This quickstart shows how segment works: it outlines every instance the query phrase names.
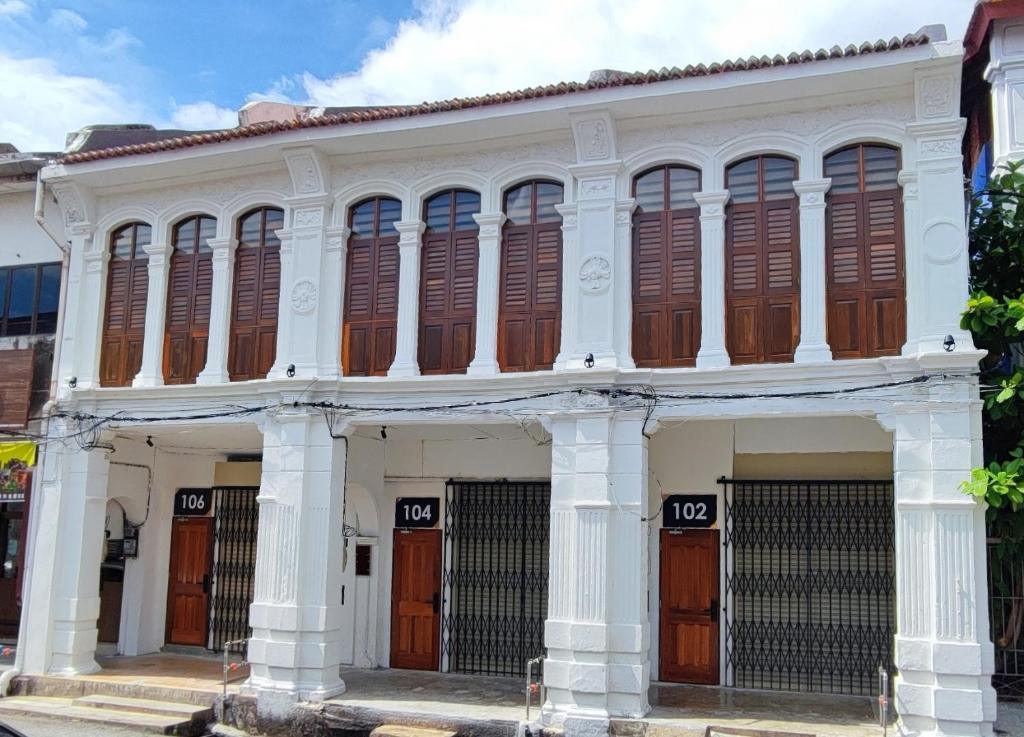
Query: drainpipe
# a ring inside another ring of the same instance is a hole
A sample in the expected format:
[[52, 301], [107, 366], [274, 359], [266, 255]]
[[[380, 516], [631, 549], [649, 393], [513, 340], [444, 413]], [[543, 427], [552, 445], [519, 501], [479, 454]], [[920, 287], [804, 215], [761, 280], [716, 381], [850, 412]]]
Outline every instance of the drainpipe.
[[[61, 272], [58, 311], [50, 385], [48, 398], [42, 409], [42, 430], [41, 435], [44, 439], [48, 437], [49, 416], [56, 403], [56, 393], [66, 310], [70, 249], [67, 243], [61, 241], [51, 229], [45, 219], [45, 185], [40, 170], [37, 174], [34, 209], [34, 220], [61, 251]], [[24, 661], [22, 639], [28, 628], [28, 603], [31, 590], [38, 516], [28, 509], [28, 529], [24, 539], [26, 551], [22, 583], [22, 603], [14, 666], [0, 674], [0, 697], [7, 697], [13, 679], [21, 674]], [[42, 473], [33, 474], [33, 492], [31, 497], [34, 501], [39, 498], [38, 490], [41, 484]], [[37, 467], [42, 465], [40, 458], [45, 454], [45, 445], [41, 455], [37, 454]]]

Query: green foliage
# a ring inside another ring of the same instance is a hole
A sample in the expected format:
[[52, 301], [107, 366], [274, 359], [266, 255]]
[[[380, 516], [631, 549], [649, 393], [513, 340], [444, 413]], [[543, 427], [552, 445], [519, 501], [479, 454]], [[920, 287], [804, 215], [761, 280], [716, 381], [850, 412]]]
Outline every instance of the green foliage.
[[986, 191], [972, 202], [970, 226], [971, 285], [972, 293], [962, 317], [961, 327], [971, 331], [976, 345], [989, 353], [981, 365], [983, 386], [989, 387], [984, 394], [984, 432], [985, 466], [973, 470], [970, 480], [961, 485], [964, 492], [987, 503], [991, 534], [1003, 539], [1003, 553], [1013, 550], [1024, 552], [1024, 204], [1024, 169], [1018, 164], [1012, 164], [994, 173]]

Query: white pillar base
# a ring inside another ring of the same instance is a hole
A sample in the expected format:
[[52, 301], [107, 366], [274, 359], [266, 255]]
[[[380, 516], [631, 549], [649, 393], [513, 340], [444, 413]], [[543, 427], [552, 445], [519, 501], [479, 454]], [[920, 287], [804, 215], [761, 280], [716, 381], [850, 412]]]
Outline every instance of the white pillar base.
[[227, 371], [218, 369], [208, 370], [204, 370], [197, 375], [196, 382], [197, 385], [213, 385], [229, 383], [230, 377]]
[[490, 361], [486, 360], [482, 361], [474, 359], [467, 368], [466, 375], [477, 376], [492, 376], [501, 373], [500, 368], [496, 361]]
[[701, 349], [698, 353], [696, 359], [696, 367], [699, 369], [707, 369], [727, 367], [731, 365], [731, 360], [727, 351], [723, 350], [706, 350]]
[[831, 362], [833, 358], [831, 350], [828, 344], [824, 343], [812, 344], [806, 344], [802, 341], [797, 347], [794, 354], [794, 363], [820, 363]]
[[389, 377], [413, 377], [421, 375], [417, 364], [395, 364], [393, 363], [389, 369], [387, 375]]

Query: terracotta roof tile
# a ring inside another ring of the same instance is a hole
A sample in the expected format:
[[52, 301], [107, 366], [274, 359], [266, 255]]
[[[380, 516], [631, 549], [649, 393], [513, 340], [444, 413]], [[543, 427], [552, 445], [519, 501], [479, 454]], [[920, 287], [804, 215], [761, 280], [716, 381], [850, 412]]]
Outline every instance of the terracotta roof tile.
[[67, 154], [60, 160], [65, 164], [70, 164], [189, 148], [215, 143], [256, 137], [299, 129], [348, 125], [490, 106], [601, 89], [638, 85], [742, 71], [801, 64], [837, 58], [852, 57], [919, 46], [929, 43], [929, 37], [923, 33], [854, 45], [779, 55], [730, 60], [708, 66], [701, 64], [629, 73], [614, 71], [586, 82], [568, 82], [472, 97], [461, 97], [415, 105], [366, 108], [335, 114], [284, 121], [265, 122], [216, 131], [190, 134], [156, 141]]

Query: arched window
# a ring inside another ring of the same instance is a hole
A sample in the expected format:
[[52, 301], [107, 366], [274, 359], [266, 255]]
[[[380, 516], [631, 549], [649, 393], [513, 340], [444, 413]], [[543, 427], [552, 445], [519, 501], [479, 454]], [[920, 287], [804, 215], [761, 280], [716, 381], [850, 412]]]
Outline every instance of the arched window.
[[163, 366], [165, 384], [178, 384], [193, 383], [206, 362], [212, 288], [212, 253], [208, 241], [216, 235], [216, 220], [209, 216], [197, 215], [176, 223], [172, 233], [172, 251], [169, 274]]
[[342, 346], [342, 359], [345, 376], [385, 376], [394, 359], [399, 281], [399, 234], [395, 226], [401, 215], [401, 204], [397, 199], [377, 197], [365, 200], [351, 208], [349, 214], [350, 235], [346, 267], [344, 320]]
[[633, 178], [633, 193], [636, 203], [633, 219], [632, 293], [633, 309], [632, 352], [637, 367], [693, 366], [700, 343], [700, 209], [693, 195], [701, 188], [700, 171], [687, 167], [671, 165], [651, 169]]
[[507, 190], [504, 200], [504, 211], [507, 218], [503, 229], [499, 299], [497, 360], [502, 371], [527, 371], [551, 369], [560, 346], [561, 318], [562, 218], [555, 206], [564, 202], [563, 186], [557, 182], [531, 181]]
[[110, 254], [107, 281], [106, 305], [100, 367], [100, 386], [128, 386], [141, 368], [148, 287], [148, 256], [143, 248], [151, 243], [151, 227], [145, 223], [135, 222], [123, 226], [112, 233], [109, 244]]
[[235, 256], [232, 315], [229, 350], [229, 380], [236, 381], [265, 378], [275, 359], [280, 285], [280, 242], [275, 231], [283, 227], [284, 216], [281, 208], [261, 207], [245, 214], [239, 219], [237, 229], [238, 246]]
[[797, 175], [797, 163], [786, 157], [766, 155], [747, 159], [728, 166], [725, 182], [731, 196], [727, 211], [726, 244], [726, 289], [727, 293], [726, 334], [727, 346], [733, 364], [791, 361], [799, 338], [799, 202], [792, 185]]
[[431, 197], [424, 205], [425, 230], [421, 258], [421, 276], [418, 355], [421, 374], [464, 373], [474, 355], [478, 260], [478, 226], [472, 215], [480, 213], [480, 195], [474, 192], [463, 190], [446, 190]]
[[904, 242], [901, 199], [897, 177], [900, 166], [898, 151], [891, 147], [873, 144], [857, 144], [832, 153], [824, 159], [824, 175], [831, 179], [826, 212], [826, 251], [828, 339], [835, 358], [853, 358], [898, 355], [905, 340]]

